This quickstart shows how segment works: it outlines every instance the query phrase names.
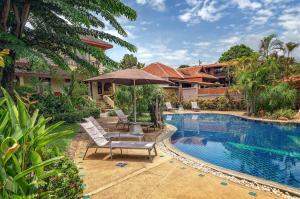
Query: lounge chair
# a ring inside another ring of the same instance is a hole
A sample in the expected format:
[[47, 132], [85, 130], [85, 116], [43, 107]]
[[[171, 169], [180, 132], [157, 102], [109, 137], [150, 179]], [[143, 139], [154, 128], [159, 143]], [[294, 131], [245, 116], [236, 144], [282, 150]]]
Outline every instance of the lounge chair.
[[191, 102], [191, 109], [195, 111], [200, 111], [200, 107], [198, 106], [197, 102]]
[[113, 132], [107, 133], [104, 128], [100, 125], [94, 117], [90, 116], [89, 118], [84, 118], [87, 122], [91, 122], [99, 131], [105, 137], [110, 139], [115, 138], [136, 138], [140, 141], [142, 140], [144, 136], [143, 131], [138, 131], [141, 133], [134, 133], [136, 132], [131, 133]]
[[128, 118], [128, 115], [125, 115], [123, 111], [120, 109], [116, 110], [115, 111], [116, 115], [117, 113], [118, 121], [116, 125], [116, 129], [117, 128], [119, 124], [123, 124], [123, 129], [127, 124], [128, 130], [129, 128], [130, 122]]
[[87, 146], [87, 148], [83, 158], [84, 159], [87, 153], [90, 148], [96, 148], [96, 153], [98, 148], [106, 148], [110, 149], [110, 155], [112, 160], [113, 156], [112, 150], [115, 149], [120, 149], [122, 155], [122, 149], [140, 149], [147, 150], [150, 161], [152, 162], [151, 150], [152, 151], [153, 149], [155, 153], [155, 157], [157, 155], [157, 151], [155, 146], [155, 142], [144, 142], [124, 141], [111, 141], [104, 137], [97, 128], [92, 122], [88, 122], [84, 123], [79, 124], [89, 135], [92, 139], [92, 140]]
[[168, 112], [169, 111], [178, 110], [175, 108], [173, 108], [170, 102], [166, 102], [165, 104]]
[[155, 131], [155, 126], [153, 122], [133, 122], [129, 121], [128, 116], [124, 114], [124, 112], [120, 109], [116, 110], [115, 111], [116, 115], [117, 113], [118, 121], [116, 125], [116, 128], [118, 128], [118, 125], [123, 124], [123, 128], [125, 128], [125, 126], [127, 126], [129, 131], [130, 128], [128, 127], [132, 124], [138, 124], [142, 126], [142, 127], [146, 127], [148, 132], [150, 127], [154, 128]]

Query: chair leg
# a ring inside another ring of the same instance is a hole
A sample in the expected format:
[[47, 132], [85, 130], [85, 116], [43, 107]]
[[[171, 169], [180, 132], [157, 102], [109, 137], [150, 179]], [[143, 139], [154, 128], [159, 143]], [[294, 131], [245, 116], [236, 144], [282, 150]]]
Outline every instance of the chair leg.
[[157, 156], [157, 150], [155, 144], [154, 147], [155, 156]]
[[86, 151], [84, 155], [82, 160], [84, 160], [85, 157], [88, 151], [89, 147], [88, 148], [87, 146]]
[[149, 160], [152, 162], [151, 149], [148, 149]]
[[120, 148], [121, 153], [121, 157], [122, 155], [123, 157], [122, 148]]
[[110, 157], [111, 161], [113, 158], [112, 155], [113, 157], [112, 148], [110, 148], [110, 149]]
[[97, 149], [99, 148], [96, 148], [95, 151], [95, 153], [97, 153]]

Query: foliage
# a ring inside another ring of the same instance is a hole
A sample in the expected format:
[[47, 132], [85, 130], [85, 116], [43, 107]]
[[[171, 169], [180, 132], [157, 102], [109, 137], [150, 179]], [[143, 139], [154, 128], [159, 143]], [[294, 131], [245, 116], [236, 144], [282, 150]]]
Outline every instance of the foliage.
[[143, 64], [139, 62], [138, 61], [136, 57], [132, 54], [125, 54], [122, 59], [119, 65], [119, 68], [124, 69], [134, 68], [134, 67], [139, 69], [143, 68], [145, 64]]
[[277, 51], [280, 50], [284, 50], [283, 43], [283, 42], [278, 39], [276, 34], [270, 34], [262, 39], [260, 45], [260, 52], [263, 57], [267, 58], [273, 53], [277, 54]]
[[[155, 85], [145, 85], [143, 86], [136, 86], [137, 111], [137, 115], [140, 116], [144, 113], [150, 113], [151, 119], [154, 122], [158, 121], [154, 118], [155, 116], [155, 111], [156, 99], [158, 99], [158, 104], [160, 108], [162, 105], [164, 93], [162, 89], [159, 86]], [[132, 115], [133, 113], [133, 86], [119, 86], [116, 93], [115, 100], [116, 106], [120, 108], [128, 114]]]
[[[74, 162], [66, 157], [65, 157], [58, 161], [58, 162], [47, 167], [46, 166], [46, 170], [52, 170], [59, 169], [60, 171], [60, 175], [56, 176], [52, 176], [48, 178], [44, 186], [41, 186], [38, 191], [40, 193], [46, 192], [50, 192], [52, 193], [50, 197], [48, 198], [54, 198], [52, 199], [61, 198], [72, 199], [76, 198], [80, 198], [83, 192], [83, 188], [82, 186], [83, 180], [79, 177], [79, 172]], [[45, 152], [45, 155], [49, 158], [55, 157], [56, 155], [60, 154], [60, 152], [56, 152], [52, 150]]]
[[198, 105], [201, 110], [211, 110], [224, 111], [243, 110], [245, 107], [244, 102], [241, 100], [235, 100], [230, 97], [222, 96], [220, 97], [218, 97], [210, 99], [202, 99], [186, 101], [183, 102], [183, 107], [186, 109], [191, 109], [191, 101], [196, 101]]
[[239, 44], [241, 45], [236, 45], [231, 47], [230, 49], [223, 53], [219, 59], [219, 62], [224, 62], [234, 60], [245, 56], [246, 57], [251, 56], [254, 52], [251, 48], [243, 44]]
[[275, 85], [279, 78], [280, 80], [283, 69], [283, 66], [277, 62], [277, 59], [271, 57], [264, 60], [260, 60], [260, 55], [256, 54], [250, 57], [241, 58], [235, 72], [235, 85], [241, 92], [244, 96], [247, 106], [247, 112], [250, 114], [255, 114], [258, 112], [257, 107], [260, 93], [264, 91], [267, 85]]
[[184, 68], [191, 67], [189, 65], [185, 64], [181, 65], [177, 68]]
[[234, 71], [234, 76], [235, 86], [239, 89], [243, 96], [247, 105], [247, 110], [248, 114], [260, 115], [265, 112], [269, 112], [270, 115], [279, 110], [293, 109], [295, 106], [297, 95], [296, 90], [290, 87], [287, 83], [283, 83], [285, 79], [291, 75], [299, 74], [299, 66], [295, 63], [293, 58], [278, 55], [278, 51], [284, 51], [283, 42], [277, 39], [276, 35], [272, 34], [262, 39], [261, 42], [260, 54], [256, 53], [249, 57], [244, 57], [239, 59]]
[[79, 122], [85, 117], [93, 116], [97, 118], [100, 116], [100, 109], [96, 105], [94, 101], [88, 97], [87, 92], [88, 87], [84, 84], [76, 81], [71, 81], [70, 86], [66, 87], [64, 92], [60, 95], [56, 95], [50, 90], [43, 90], [43, 92], [37, 92], [36, 88], [28, 87], [18, 87], [17, 91], [21, 91], [21, 95], [24, 100], [26, 100], [27, 104], [31, 111], [35, 109], [39, 109], [42, 114], [47, 117], [52, 117], [52, 121], [65, 121], [69, 123]]
[[[12, 50], [16, 56], [12, 56], [13, 60], [26, 57], [33, 64], [32, 60], [39, 60], [50, 67], [48, 60], [66, 70], [71, 70], [66, 62], [65, 56], [77, 63], [79, 67], [84, 69], [93, 74], [98, 74], [98, 68], [88, 61], [83, 55], [90, 55], [94, 57], [107, 67], [117, 68], [117, 63], [106, 56], [103, 50], [89, 45], [81, 41], [81, 37], [91, 37], [109, 41], [126, 48], [132, 52], [136, 52], [136, 47], [120, 38], [104, 31], [106, 27], [117, 31], [120, 36], [125, 37], [128, 35], [116, 19], [121, 17], [131, 21], [135, 20], [137, 16], [136, 12], [119, 0], [84, 1], [80, 0], [74, 0], [70, 1], [62, 0], [50, 0], [52, 1], [39, 0], [29, 1], [31, 0], [18, 1], [4, 0], [0, 2], [0, 47], [7, 48]], [[11, 67], [4, 70], [2, 78], [7, 79], [12, 82], [11, 78], [14, 74], [14, 63]], [[25, 25], [30, 23], [30, 27]]]
[[291, 54], [295, 49], [299, 47], [300, 44], [298, 43], [293, 42], [289, 42], [285, 44], [285, 50], [286, 50], [288, 54], [287, 57], [289, 58]]
[[271, 113], [269, 112], [267, 112], [266, 117], [272, 119], [283, 119], [281, 120], [293, 119], [295, 117], [296, 113], [294, 110], [290, 109], [281, 109], [277, 110]]
[[35, 110], [31, 116], [18, 95], [16, 105], [7, 92], [3, 88], [4, 97], [0, 99], [0, 116], [1, 120], [0, 127], [0, 166], [1, 170], [0, 177], [0, 198], [19, 198], [48, 197], [53, 193], [47, 192], [38, 193], [37, 190], [44, 185], [50, 176], [58, 176], [60, 172], [60, 168], [50, 169], [45, 169], [50, 165], [57, 162], [64, 157], [59, 156], [55, 156], [48, 158], [43, 155], [43, 151], [48, 144], [53, 143], [60, 139], [73, 133], [74, 132], [68, 130], [64, 131], [54, 131], [63, 123], [60, 122], [50, 126], [46, 126], [50, 119], [51, 118], [38, 117], [38, 110]]
[[273, 86], [271, 85], [266, 87], [266, 88], [259, 96], [259, 102], [258, 107], [259, 105], [259, 110], [264, 110], [271, 113], [279, 109], [291, 109], [295, 108], [295, 103], [297, 99], [297, 91], [290, 86], [286, 83], [280, 83], [277, 85]]

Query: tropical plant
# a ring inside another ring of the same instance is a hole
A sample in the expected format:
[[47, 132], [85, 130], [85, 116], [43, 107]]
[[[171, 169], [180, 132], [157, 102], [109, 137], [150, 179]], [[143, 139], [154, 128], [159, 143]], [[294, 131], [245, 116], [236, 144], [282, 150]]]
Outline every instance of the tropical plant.
[[136, 57], [132, 54], [125, 54], [122, 59], [119, 65], [119, 68], [124, 69], [132, 68], [136, 68], [140, 69], [144, 67], [145, 64], [143, 64], [139, 62], [138, 61]]
[[279, 64], [276, 58], [272, 57], [268, 58], [264, 60], [261, 60], [259, 54], [255, 54], [250, 57], [245, 57], [240, 59], [236, 67], [235, 76], [235, 86], [243, 93], [247, 106], [247, 112], [250, 114], [256, 114], [258, 110], [257, 109], [259, 97], [260, 93], [266, 89], [266, 86], [273, 85], [277, 85], [278, 80], [282, 79], [282, 75], [281, 71], [283, 70], [283, 65]]
[[26, 57], [30, 63], [34, 64], [33, 60], [39, 59], [47, 65], [49, 64], [48, 60], [66, 70], [70, 70], [64, 58], [65, 55], [79, 65], [78, 66], [87, 70], [95, 74], [98, 73], [98, 69], [84, 58], [81, 54], [90, 55], [101, 61], [106, 67], [115, 67], [118, 65], [105, 55], [104, 51], [98, 48], [88, 45], [81, 41], [81, 37], [92, 37], [109, 41], [126, 48], [132, 52], [136, 51], [136, 47], [118, 37], [101, 30], [106, 27], [113, 28], [122, 36], [126, 37], [127, 34], [118, 21], [116, 17], [123, 17], [129, 20], [135, 20], [137, 15], [135, 11], [120, 1], [118, 0], [85, 1], [79, 0], [68, 1], [64, 0], [53, 0], [49, 1], [41, 0], [18, 0], [2, 0], [0, 3], [0, 47], [12, 50], [16, 56], [11, 56], [13, 60], [12, 64], [4, 68], [3, 72], [2, 83], [8, 82], [4, 86], [9, 87], [13, 87], [12, 80], [14, 76], [15, 66], [14, 61], [21, 57]]
[[272, 113], [277, 110], [280, 109], [294, 109], [297, 98], [297, 93], [296, 89], [292, 88], [289, 84], [285, 83], [280, 83], [276, 85], [266, 85], [266, 87], [264, 91], [260, 93], [259, 98], [258, 96], [259, 102], [259, 109], [262, 110]]
[[[154, 85], [145, 85], [143, 86], [136, 86], [137, 111], [137, 115], [141, 117], [143, 113], [149, 113], [153, 122], [157, 122], [156, 121], [161, 118], [155, 118], [155, 108], [157, 104], [160, 108], [162, 105], [164, 93], [162, 89], [158, 86]], [[126, 112], [126, 113], [133, 114], [133, 86], [119, 86], [116, 93], [115, 100], [116, 106], [120, 108]]]
[[[48, 198], [52, 198], [54, 199], [58, 198], [71, 199], [80, 198], [82, 195], [83, 189], [83, 185], [82, 187], [83, 181], [80, 177], [79, 172], [76, 165], [75, 164], [72, 160], [66, 157], [65, 157], [60, 160], [54, 164], [50, 165], [45, 168], [46, 171], [55, 170], [59, 169], [60, 171], [60, 175], [56, 176], [51, 176], [47, 179], [45, 184], [39, 188], [37, 192], [39, 193], [48, 192], [52, 192], [51, 196], [48, 196]], [[50, 159], [60, 154], [60, 152], [56, 150], [48, 149], [45, 153], [46, 158]]]
[[293, 42], [289, 42], [285, 44], [285, 48], [288, 54], [287, 55], [288, 58], [290, 58], [291, 53], [298, 47], [299, 47], [300, 44], [298, 43]]
[[0, 116], [1, 120], [0, 127], [0, 181], [0, 198], [22, 198], [47, 197], [51, 195], [51, 192], [36, 193], [40, 186], [45, 185], [45, 180], [51, 176], [58, 175], [60, 171], [59, 168], [45, 171], [45, 167], [61, 160], [63, 157], [59, 156], [48, 159], [43, 156], [43, 150], [47, 145], [73, 133], [72, 131], [67, 130], [65, 131], [55, 132], [56, 128], [60, 126], [63, 122], [60, 122], [50, 126], [46, 126], [50, 119], [51, 118], [38, 117], [38, 109], [31, 116], [18, 95], [16, 96], [17, 100], [16, 105], [8, 93], [3, 88], [2, 90], [4, 97], [0, 99]]
[[279, 50], [284, 50], [283, 43], [283, 42], [278, 39], [276, 34], [270, 34], [262, 39], [260, 45], [260, 52], [263, 57], [267, 58], [273, 53], [278, 51]]
[[230, 61], [246, 56], [246, 57], [251, 56], [254, 52], [251, 48], [243, 44], [239, 44], [241, 45], [237, 45], [233, 46], [228, 50], [223, 53], [219, 59], [219, 62], [226, 62]]

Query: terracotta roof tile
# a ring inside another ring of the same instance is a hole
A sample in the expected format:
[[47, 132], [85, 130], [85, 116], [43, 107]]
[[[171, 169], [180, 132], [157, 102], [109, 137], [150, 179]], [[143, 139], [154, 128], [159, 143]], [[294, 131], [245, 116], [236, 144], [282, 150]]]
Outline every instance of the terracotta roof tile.
[[192, 78], [196, 78], [201, 77], [203, 78], [218, 79], [214, 76], [203, 72], [203, 66], [191, 66], [193, 67], [182, 68], [176, 69], [179, 71], [183, 74], [185, 79]]
[[152, 63], [145, 67], [143, 70], [157, 76], [164, 78], [170, 78], [181, 79], [185, 77], [179, 72], [175, 69], [171, 67], [158, 62], [154, 63]]

